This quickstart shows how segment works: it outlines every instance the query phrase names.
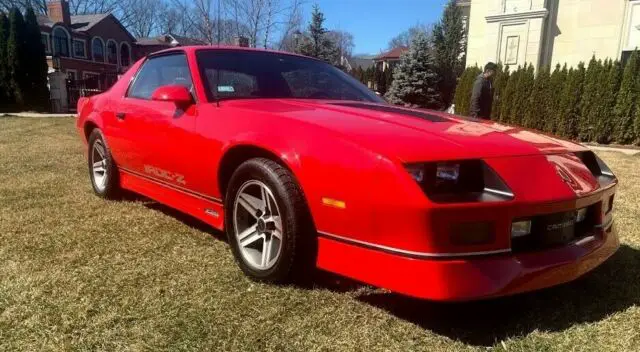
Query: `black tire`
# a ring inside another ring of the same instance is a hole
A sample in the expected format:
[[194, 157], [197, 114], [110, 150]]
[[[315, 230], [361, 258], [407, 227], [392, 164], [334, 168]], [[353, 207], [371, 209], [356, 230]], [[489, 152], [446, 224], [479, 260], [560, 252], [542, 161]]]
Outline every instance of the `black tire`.
[[[117, 167], [113, 159], [108, 145], [101, 131], [96, 128], [91, 133], [89, 137], [87, 157], [90, 180], [95, 194], [104, 199], [112, 199], [110, 200], [120, 199], [122, 192], [120, 185], [119, 174]], [[104, 156], [106, 172], [104, 173], [106, 178], [104, 182], [104, 186], [100, 187], [97, 183], [93, 171], [94, 147], [98, 142], [104, 147]]]
[[[289, 170], [272, 160], [264, 158], [254, 158], [243, 163], [237, 168], [230, 179], [225, 198], [225, 227], [228, 240], [237, 263], [243, 272], [249, 277], [257, 281], [271, 283], [288, 283], [308, 276], [315, 267], [316, 251], [317, 244], [315, 231], [304, 195], [294, 177]], [[258, 270], [249, 265], [242, 256], [239, 242], [236, 236], [234, 225], [234, 201], [243, 184], [251, 181], [259, 181], [268, 187], [273, 195], [282, 219], [283, 236], [281, 254], [273, 266], [265, 270]]]

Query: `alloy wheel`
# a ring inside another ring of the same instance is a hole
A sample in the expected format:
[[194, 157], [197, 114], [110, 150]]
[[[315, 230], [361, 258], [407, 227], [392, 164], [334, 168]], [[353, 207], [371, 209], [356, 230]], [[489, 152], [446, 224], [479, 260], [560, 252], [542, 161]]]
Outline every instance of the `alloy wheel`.
[[107, 183], [107, 165], [106, 150], [101, 140], [97, 139], [94, 143], [91, 152], [91, 157], [92, 173], [93, 179], [96, 189], [100, 192], [104, 191], [106, 187]]
[[281, 214], [272, 191], [263, 182], [252, 180], [244, 183], [240, 188], [235, 198], [233, 210], [233, 222], [236, 240], [243, 259], [252, 269], [264, 271], [273, 267], [281, 255], [283, 244], [283, 235]]

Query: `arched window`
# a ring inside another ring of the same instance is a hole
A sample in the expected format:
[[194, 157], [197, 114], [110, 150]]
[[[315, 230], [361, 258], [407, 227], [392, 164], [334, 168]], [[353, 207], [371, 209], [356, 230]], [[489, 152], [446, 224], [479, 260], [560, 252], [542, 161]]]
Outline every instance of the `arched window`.
[[107, 62], [111, 64], [118, 64], [118, 54], [117, 43], [111, 39], [107, 41]]
[[92, 50], [93, 60], [99, 62], [104, 62], [104, 43], [102, 39], [98, 37], [94, 37], [92, 41]]
[[125, 42], [121, 42], [120, 53], [120, 62], [122, 67], [128, 67], [130, 64], [131, 58], [130, 53], [131, 53], [129, 44]]
[[57, 27], [52, 31], [53, 41], [53, 45], [54, 55], [58, 55], [62, 57], [69, 57], [70, 50], [69, 49], [69, 35], [67, 31], [62, 27]]

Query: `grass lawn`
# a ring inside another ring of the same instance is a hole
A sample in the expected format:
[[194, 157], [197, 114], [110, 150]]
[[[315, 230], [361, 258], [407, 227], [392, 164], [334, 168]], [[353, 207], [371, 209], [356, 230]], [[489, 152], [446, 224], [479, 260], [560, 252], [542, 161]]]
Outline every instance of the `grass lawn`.
[[342, 280], [329, 274], [317, 274], [316, 288], [282, 287], [257, 284], [245, 278], [236, 266], [222, 234], [155, 203], [142, 200], [107, 202], [92, 194], [82, 147], [71, 118], [24, 118], [0, 117], [0, 350], [154, 350], [279, 351], [467, 351], [493, 349], [513, 351], [534, 350], [640, 351], [640, 156], [626, 156], [616, 153], [600, 153], [621, 180], [616, 202], [616, 224], [623, 245], [617, 254], [601, 267], [576, 282], [535, 293], [483, 302], [450, 305], [418, 301]]

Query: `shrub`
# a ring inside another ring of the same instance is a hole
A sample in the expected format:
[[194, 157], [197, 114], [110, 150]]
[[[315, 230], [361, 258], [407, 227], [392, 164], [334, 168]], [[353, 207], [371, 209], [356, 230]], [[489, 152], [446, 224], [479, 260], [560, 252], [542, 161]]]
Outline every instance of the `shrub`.
[[614, 127], [614, 141], [621, 144], [629, 144], [634, 142], [636, 135], [634, 129], [634, 119], [638, 96], [640, 87], [638, 83], [639, 82], [638, 75], [638, 52], [634, 51], [624, 69], [623, 76], [614, 111], [615, 120]]

